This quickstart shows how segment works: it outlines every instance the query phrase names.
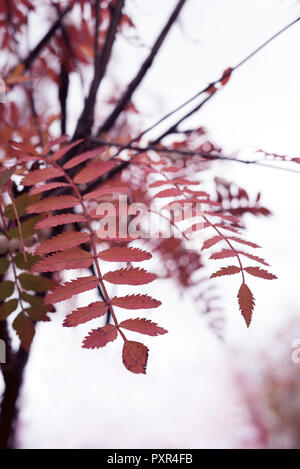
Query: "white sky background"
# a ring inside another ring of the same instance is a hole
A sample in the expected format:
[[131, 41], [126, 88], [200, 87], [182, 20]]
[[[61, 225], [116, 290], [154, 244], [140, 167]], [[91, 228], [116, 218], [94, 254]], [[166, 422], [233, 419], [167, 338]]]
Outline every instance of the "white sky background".
[[[221, 280], [217, 284], [222, 295], [227, 324], [227, 347], [222, 346], [206, 329], [194, 305], [188, 297], [180, 297], [170, 282], [160, 282], [151, 289], [151, 294], [163, 301], [163, 305], [151, 315], [151, 319], [170, 330], [168, 335], [142, 340], [151, 349], [147, 376], [136, 376], [126, 372], [121, 363], [121, 343], [114, 343], [99, 351], [87, 351], [80, 348], [82, 338], [94, 325], [72, 330], [61, 328], [61, 322], [67, 311], [53, 315], [53, 322], [40, 325], [26, 372], [19, 437], [21, 447], [29, 448], [92, 447], [120, 448], [153, 447], [183, 448], [235, 447], [241, 444], [241, 430], [236, 417], [239, 396], [232, 379], [233, 370], [242, 366], [254, 368], [256, 352], [267, 346], [275, 331], [288, 316], [299, 313], [299, 280], [298, 245], [300, 218], [298, 207], [300, 175], [259, 167], [220, 162], [213, 166], [212, 173], [237, 182], [254, 194], [261, 190], [264, 204], [274, 212], [273, 218], [248, 218], [248, 238], [263, 246], [260, 254], [268, 260], [279, 279], [274, 283], [252, 278], [248, 282], [256, 297], [256, 306], [252, 326], [247, 330], [238, 310], [236, 298], [239, 282], [231, 279]], [[218, 77], [228, 67], [234, 65], [279, 29], [299, 15], [300, 5], [293, 0], [189, 0], [147, 77], [134, 97], [134, 102], [145, 117], [146, 126]], [[227, 86], [187, 123], [187, 127], [205, 125], [214, 140], [228, 152], [242, 151], [241, 156], [251, 159], [258, 148], [299, 157], [300, 91], [300, 66], [299, 57], [300, 23], [281, 36], [234, 74]], [[130, 9], [143, 43], [150, 46], [177, 0], [132, 0]], [[126, 84], [147, 52], [142, 48], [134, 48], [123, 40], [116, 53], [118, 65], [114, 75]], [[69, 105], [74, 122], [83, 103], [73, 97]], [[211, 273], [217, 264], [208, 263]]]

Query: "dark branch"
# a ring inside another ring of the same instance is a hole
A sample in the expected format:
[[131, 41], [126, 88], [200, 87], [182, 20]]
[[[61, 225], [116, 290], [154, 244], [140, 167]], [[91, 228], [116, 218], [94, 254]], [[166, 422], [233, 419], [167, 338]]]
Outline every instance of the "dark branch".
[[177, 18], [180, 12], [186, 1], [187, 0], [180, 0], [171, 15], [168, 21], [156, 40], [152, 48], [150, 53], [142, 65], [137, 74], [127, 87], [127, 89], [120, 99], [115, 108], [105, 121], [100, 128], [97, 133], [105, 132], [110, 130], [113, 126], [119, 116], [124, 110], [126, 106], [130, 101], [133, 94], [136, 90], [144, 78], [147, 72], [151, 66], [155, 57], [160, 49], [170, 30]]
[[102, 50], [100, 56], [95, 59], [95, 65], [94, 76], [90, 88], [88, 96], [85, 102], [84, 108], [80, 117], [74, 134], [72, 140], [75, 140], [90, 135], [94, 120], [94, 110], [97, 92], [102, 80], [105, 75], [108, 62], [111, 54], [117, 31], [118, 25], [120, 21], [125, 0], [118, 0], [112, 11], [110, 24], [107, 33], [105, 42]]
[[24, 67], [28, 70], [35, 59], [39, 54], [44, 47], [46, 46], [57, 30], [61, 25], [61, 21], [70, 10], [71, 10], [73, 1], [69, 3], [71, 4], [69, 5], [64, 9], [45, 35], [36, 46], [23, 61]]
[[152, 145], [154, 145], [158, 143], [162, 140], [167, 136], [178, 132], [178, 128], [180, 124], [202, 108], [215, 94], [216, 93], [213, 93], [208, 96], [201, 102], [194, 107], [193, 109], [183, 116], [174, 124], [165, 131], [158, 137], [153, 141], [152, 140]]
[[252, 58], [263, 49], [277, 37], [297, 23], [300, 19], [299, 17], [287, 25], [271, 37], [248, 55], [229, 71], [225, 74], [220, 77], [198, 92], [190, 98], [163, 116], [158, 120], [142, 132], [133, 140], [129, 143], [133, 143], [137, 141], [152, 130], [158, 126], [171, 116], [179, 111], [203, 94], [209, 91], [209, 89], [219, 84], [221, 80], [228, 77], [235, 71], [242, 66]]

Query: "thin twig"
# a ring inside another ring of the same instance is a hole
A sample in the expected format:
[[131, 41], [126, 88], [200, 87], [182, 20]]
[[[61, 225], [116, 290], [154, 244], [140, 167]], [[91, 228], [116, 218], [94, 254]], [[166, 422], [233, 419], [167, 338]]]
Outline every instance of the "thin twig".
[[300, 20], [300, 17], [298, 17], [269, 38], [268, 40], [263, 43], [257, 48], [254, 50], [226, 73], [202, 89], [194, 95], [172, 110], [170, 111], [142, 132], [133, 140], [129, 143], [133, 143], [141, 138], [159, 125], [174, 114], [178, 112], [197, 98], [219, 83], [224, 79], [228, 77], [235, 71], [246, 63], [263, 49], [269, 44], [276, 38], [294, 25]]

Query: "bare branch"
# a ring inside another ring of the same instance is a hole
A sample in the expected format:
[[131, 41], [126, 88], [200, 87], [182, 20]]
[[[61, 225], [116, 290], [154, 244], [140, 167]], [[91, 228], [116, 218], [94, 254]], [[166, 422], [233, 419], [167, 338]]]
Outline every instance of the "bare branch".
[[198, 92], [190, 98], [166, 114], [142, 132], [133, 140], [130, 143], [136, 142], [145, 135], [158, 126], [171, 116], [179, 111], [203, 94], [209, 91], [209, 89], [220, 83], [224, 79], [228, 77], [235, 71], [246, 63], [263, 49], [277, 37], [297, 23], [300, 19], [299, 17], [284, 27], [272, 36], [266, 41], [248, 55], [229, 71], [214, 81]]
[[117, 31], [118, 25], [120, 21], [125, 0], [118, 0], [112, 11], [110, 24], [107, 32], [105, 44], [104, 45], [100, 56], [95, 59], [95, 67], [94, 76], [90, 88], [88, 96], [85, 102], [84, 108], [80, 117], [74, 134], [72, 140], [84, 137], [91, 134], [91, 131], [94, 120], [94, 110], [97, 91], [102, 80], [105, 75], [108, 62], [111, 54]]
[[36, 46], [23, 61], [24, 67], [28, 70], [35, 59], [39, 54], [41, 51], [47, 44], [61, 25], [62, 20], [71, 9], [73, 5], [73, 2], [69, 2], [71, 3], [62, 11], [57, 19], [53, 24], [48, 31]]
[[159, 51], [162, 45], [179, 14], [186, 1], [187, 0], [179, 0], [176, 7], [172, 13], [165, 26], [159, 35], [154, 44], [152, 48], [150, 53], [142, 65], [137, 74], [127, 87], [127, 89], [120, 99], [115, 108], [102, 125], [99, 129], [97, 133], [105, 132], [111, 129], [119, 116], [124, 110], [126, 106], [129, 102], [133, 94], [141, 83], [152, 64], [154, 59]]

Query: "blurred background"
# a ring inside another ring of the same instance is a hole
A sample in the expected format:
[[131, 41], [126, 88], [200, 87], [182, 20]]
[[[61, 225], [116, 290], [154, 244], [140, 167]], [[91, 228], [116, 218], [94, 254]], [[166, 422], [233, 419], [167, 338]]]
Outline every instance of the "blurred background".
[[[252, 278], [251, 283], [256, 299], [256, 308], [250, 329], [245, 328], [235, 297], [238, 286], [234, 278], [215, 282], [221, 301], [224, 319], [223, 340], [219, 340], [193, 300], [169, 280], [162, 280], [153, 287], [150, 294], [164, 303], [150, 318], [169, 330], [167, 335], [144, 341], [151, 349], [147, 376], [131, 375], [123, 368], [120, 359], [120, 343], [112, 343], [109, 348], [91, 353], [78, 347], [86, 330], [71, 330], [60, 327], [66, 312], [61, 307], [51, 322], [39, 325], [23, 387], [18, 438], [20, 448], [300, 448], [300, 364], [292, 362], [293, 342], [300, 337], [299, 254], [300, 216], [298, 205], [300, 174], [287, 171], [220, 161], [213, 164], [213, 176], [235, 181], [254, 196], [261, 190], [263, 203], [273, 214], [269, 217], [246, 216], [248, 238], [263, 246], [263, 257], [267, 259], [278, 278], [274, 283]], [[145, 80], [134, 97], [134, 104], [140, 110], [146, 126], [221, 75], [224, 69], [233, 66], [282, 27], [300, 15], [300, 4], [294, 0], [189, 0]], [[300, 93], [300, 22], [278, 38], [233, 75], [228, 84], [186, 123], [187, 128], [205, 126], [211, 137], [228, 155], [238, 152], [239, 158], [254, 159], [258, 149], [299, 158]], [[127, 0], [127, 10], [137, 27], [137, 39], [122, 37], [116, 50], [110, 78], [116, 78], [121, 89], [133, 75], [175, 5], [175, 0]], [[67, 130], [70, 135], [82, 108], [83, 94], [75, 76], [71, 76], [72, 96], [68, 103], [71, 120]], [[33, 16], [31, 20], [32, 45], [44, 34]], [[212, 274], [215, 266], [208, 262], [206, 274]]]

